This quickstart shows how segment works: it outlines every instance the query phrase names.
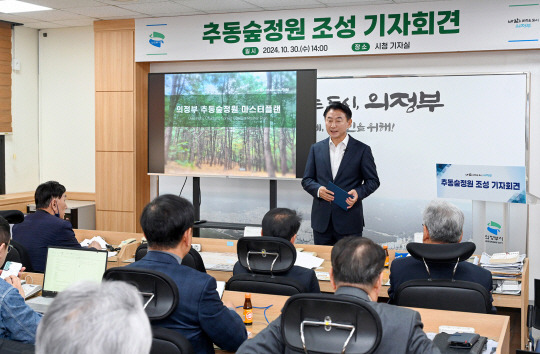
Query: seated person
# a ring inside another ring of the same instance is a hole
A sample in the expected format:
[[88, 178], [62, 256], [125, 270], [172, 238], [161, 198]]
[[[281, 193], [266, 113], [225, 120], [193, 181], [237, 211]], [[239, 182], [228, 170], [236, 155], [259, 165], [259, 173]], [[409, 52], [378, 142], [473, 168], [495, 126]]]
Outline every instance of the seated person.
[[[76, 238], [70, 222], [64, 219], [66, 207], [66, 190], [64, 186], [55, 181], [50, 181], [41, 184], [36, 188], [35, 196], [36, 212], [26, 216], [23, 222], [13, 226], [13, 239], [20, 244], [26, 249], [32, 265], [33, 271], [44, 273], [48, 247], [53, 246], [82, 248]], [[101, 249], [100, 244], [94, 241], [89, 246], [97, 249]]]
[[178, 287], [179, 295], [178, 307], [170, 316], [162, 320], [152, 321], [153, 325], [172, 329], [178, 331], [187, 338], [192, 345], [195, 353], [214, 353], [213, 343], [228, 351], [235, 351], [247, 337], [246, 329], [242, 319], [235, 311], [233, 304], [224, 304], [221, 300], [216, 289], [216, 280], [212, 276], [181, 264], [182, 258], [190, 251], [192, 239], [192, 230], [194, 223], [194, 209], [192, 204], [185, 199], [174, 195], [161, 195], [148, 204], [143, 210], [140, 221], [143, 231], [148, 243], [148, 253], [140, 260], [127, 266], [129, 267], [144, 268], [161, 272], [172, 278]]
[[[436, 244], [444, 244], [461, 242], [463, 234], [464, 215], [462, 211], [454, 205], [445, 201], [433, 200], [426, 208], [423, 214], [423, 243]], [[418, 279], [428, 279], [428, 273], [423, 262], [412, 257], [397, 258], [391, 263], [390, 274], [390, 287], [388, 291], [391, 303], [397, 288], [406, 281]], [[492, 275], [490, 271], [466, 261], [459, 262], [453, 279], [478, 283], [486, 288], [491, 294], [492, 288]], [[437, 263], [427, 262], [433, 279], [452, 279], [452, 274], [455, 264], [443, 263]]]
[[[19, 277], [11, 276], [4, 280], [0, 279], [0, 338], [24, 342], [33, 344], [35, 340], [37, 328], [42, 316], [34, 311], [25, 303], [24, 294]], [[11, 246], [9, 245], [11, 237], [10, 234], [10, 225], [4, 218], [0, 217], [0, 264], [3, 264]]]
[[59, 293], [49, 308], [38, 328], [36, 343], [36, 353], [74, 353], [83, 354], [106, 353], [129, 354], [148, 354], [152, 344], [152, 333], [148, 318], [143, 308], [142, 298], [135, 287], [126, 283], [117, 281], [100, 283], [86, 282], [75, 285]]
[[[409, 309], [377, 302], [379, 290], [382, 285], [385, 253], [382, 248], [369, 239], [360, 237], [347, 237], [338, 241], [334, 246], [331, 253], [332, 268], [330, 272], [330, 279], [336, 295], [346, 296], [369, 303], [380, 317], [383, 331], [380, 344], [375, 353], [385, 354], [390, 353], [396, 354], [403, 353], [441, 353], [423, 331], [423, 326], [419, 312]], [[281, 317], [280, 316], [252, 339], [248, 340], [238, 349], [237, 353], [291, 353], [285, 346], [281, 331]]]
[[[293, 210], [285, 208], [276, 208], [267, 212], [263, 218], [261, 235], [277, 237], [287, 240], [294, 244], [301, 222], [301, 218]], [[307, 292], [316, 293], [320, 292], [319, 283], [314, 270], [298, 266], [293, 266], [288, 272], [279, 275], [293, 279], [304, 286]], [[233, 274], [249, 273], [249, 270], [245, 268], [238, 262], [234, 265]]]

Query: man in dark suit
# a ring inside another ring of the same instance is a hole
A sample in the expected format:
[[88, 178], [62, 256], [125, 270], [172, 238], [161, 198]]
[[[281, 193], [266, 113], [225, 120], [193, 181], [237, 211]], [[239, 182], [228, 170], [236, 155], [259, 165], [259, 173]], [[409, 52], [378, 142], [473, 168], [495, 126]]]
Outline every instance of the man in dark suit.
[[[436, 244], [444, 244], [461, 242], [463, 235], [464, 213], [454, 205], [445, 201], [433, 200], [426, 208], [423, 214], [423, 243]], [[406, 257], [394, 260], [391, 265], [390, 272], [390, 287], [388, 292], [391, 302], [393, 299], [396, 291], [400, 285], [409, 280], [422, 279], [428, 279], [429, 275], [423, 262], [412, 257]], [[468, 281], [477, 283], [485, 287], [487, 291], [491, 293], [492, 289], [492, 274], [487, 270], [466, 261], [463, 261], [458, 264], [453, 278], [456, 280]], [[451, 279], [455, 264], [428, 263], [432, 279]]]
[[[48, 246], [62, 247], [82, 248], [76, 238], [70, 222], [64, 219], [66, 207], [66, 187], [55, 181], [51, 181], [40, 184], [35, 191], [35, 196], [36, 212], [31, 214], [27, 215], [22, 223], [15, 224], [12, 231], [13, 239], [24, 247], [28, 253], [33, 271], [38, 272], [44, 272], [45, 268]], [[94, 241], [88, 246], [97, 249], [101, 249], [100, 244]]]
[[[299, 229], [301, 224], [301, 217], [294, 211], [287, 208], [274, 208], [266, 213], [262, 221], [262, 225], [261, 236], [270, 236], [282, 238], [294, 244]], [[320, 292], [318, 280], [313, 270], [298, 266], [293, 266], [289, 271], [281, 275], [292, 279], [303, 285], [307, 292], [316, 293]], [[238, 262], [234, 265], [233, 274], [238, 274], [249, 273], [249, 270], [245, 268]]]
[[145, 207], [142, 213], [140, 222], [148, 244], [148, 253], [140, 260], [128, 266], [150, 269], [161, 272], [172, 278], [178, 287], [179, 295], [179, 301], [176, 310], [168, 317], [162, 320], [154, 321], [153, 325], [161, 326], [175, 330], [184, 335], [191, 343], [196, 353], [214, 353], [213, 343], [228, 351], [235, 351], [247, 337], [245, 326], [241, 318], [236, 312], [232, 304], [224, 304], [221, 300], [216, 289], [216, 280], [207, 274], [181, 264], [182, 258], [190, 251], [192, 238], [192, 230], [194, 222], [194, 209], [192, 204], [184, 198], [172, 195], [163, 195], [156, 198]]
[[[330, 273], [331, 285], [336, 289], [335, 296], [348, 297], [366, 302], [376, 311], [380, 318], [382, 326], [382, 336], [380, 344], [375, 353], [385, 354], [390, 353], [396, 354], [403, 353], [440, 353], [436, 346], [429, 340], [423, 330], [420, 314], [413, 310], [382, 303], [377, 303], [379, 289], [382, 285], [385, 253], [381, 247], [369, 239], [356, 237], [347, 237], [337, 242], [331, 253], [332, 268]], [[279, 317], [252, 339], [248, 340], [238, 349], [237, 353], [291, 353], [284, 343], [281, 330], [281, 318]]]
[[[303, 188], [313, 196], [311, 219], [315, 244], [332, 245], [340, 239], [346, 236], [362, 236], [364, 224], [362, 200], [375, 191], [380, 184], [373, 156], [369, 146], [349, 136], [347, 132], [352, 123], [352, 113], [348, 106], [340, 102], [334, 102], [325, 109], [324, 114], [326, 127], [329, 137], [311, 146], [302, 182]], [[330, 181], [351, 195], [346, 201], [348, 209], [344, 210], [332, 202], [335, 194], [326, 187]]]

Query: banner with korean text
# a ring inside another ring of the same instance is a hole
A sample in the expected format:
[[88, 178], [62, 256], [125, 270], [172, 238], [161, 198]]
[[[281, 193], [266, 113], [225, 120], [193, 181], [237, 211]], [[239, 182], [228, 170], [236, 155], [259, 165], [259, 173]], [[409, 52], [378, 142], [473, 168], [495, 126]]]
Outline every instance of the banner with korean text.
[[343, 101], [352, 109], [352, 123], [348, 133], [353, 137], [369, 145], [372, 149], [382, 186], [367, 201], [376, 198], [430, 200], [437, 195], [434, 167], [437, 163], [443, 162], [460, 165], [525, 166], [526, 156], [527, 74], [483, 75], [413, 76], [341, 78], [319, 78], [317, 92], [317, 141], [328, 137], [323, 115], [324, 109], [331, 101]]
[[440, 198], [451, 198], [510, 203], [526, 203], [526, 171], [525, 166], [479, 166], [444, 164], [436, 164], [437, 186], [437, 196]]
[[[422, 212], [429, 201], [437, 197], [437, 178], [434, 172], [436, 164], [442, 162], [453, 165], [492, 166], [526, 166], [528, 105], [528, 75], [524, 73], [507, 73], [503, 74], [366, 77], [319, 78], [317, 85], [317, 116], [316, 137], [318, 141], [328, 137], [323, 112], [330, 101], [341, 101], [347, 103], [352, 111], [352, 123], [348, 131], [350, 136], [369, 145], [373, 153], [381, 185], [375, 192], [363, 201], [365, 222], [364, 235], [381, 243], [387, 242], [390, 248], [403, 249], [407, 242], [412, 241], [414, 232], [421, 232]], [[471, 239], [471, 198], [450, 200], [467, 214], [464, 240]], [[451, 177], [460, 180], [459, 187], [453, 183], [453, 189], [461, 189], [461, 180], [469, 180], [461, 177]], [[519, 184], [520, 191], [526, 188], [524, 183]], [[497, 182], [508, 182], [513, 181], [501, 178]]]
[[503, 0], [457, 0], [450, 1], [426, 2], [321, 8], [297, 10], [273, 11], [136, 19], [135, 38], [135, 58], [137, 62], [292, 57], [441, 52], [496, 50], [539, 49], [540, 4]]

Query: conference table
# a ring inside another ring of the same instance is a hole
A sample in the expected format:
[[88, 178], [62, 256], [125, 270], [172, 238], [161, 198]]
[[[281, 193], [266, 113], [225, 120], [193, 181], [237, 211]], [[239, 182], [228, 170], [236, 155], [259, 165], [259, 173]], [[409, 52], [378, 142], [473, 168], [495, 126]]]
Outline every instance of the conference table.
[[[498, 342], [496, 353], [509, 353], [510, 329], [508, 316], [493, 315], [447, 311], [436, 310], [417, 308], [412, 308], [420, 313], [424, 326], [424, 332], [439, 333], [439, 326], [444, 325], [448, 326], [473, 327], [476, 333]], [[272, 305], [266, 312], [266, 316], [270, 323], [279, 316], [282, 308], [289, 297], [283, 296], [251, 293], [252, 305], [255, 307], [265, 307]], [[264, 310], [260, 309], [254, 308], [254, 320], [253, 325], [247, 327], [251, 338], [263, 330], [267, 325], [264, 315]], [[233, 303], [235, 307], [243, 306], [245, 297], [243, 292], [225, 291], [222, 297], [223, 301], [229, 301]], [[242, 315], [242, 308], [237, 308], [238, 315]], [[217, 350], [216, 353], [225, 353], [225, 351]]]
[[[529, 287], [529, 261], [525, 258], [522, 275], [522, 288], [521, 295], [513, 295], [493, 294], [494, 306], [500, 308], [519, 309], [520, 333], [520, 340], [521, 348], [524, 349], [527, 343], [527, 324], [526, 326]], [[236, 253], [236, 240], [232, 240], [201, 238], [194, 238], [192, 243], [201, 245], [201, 252], [232, 253]], [[302, 244], [295, 244], [295, 247], [301, 248], [306, 252], [315, 252], [317, 256], [325, 260], [316, 272], [329, 272], [331, 265], [331, 246], [312, 245]], [[207, 270], [207, 272], [218, 280], [226, 281], [232, 276], [232, 272], [228, 271]], [[329, 280], [319, 280], [321, 292], [333, 293], [334, 291]], [[383, 286], [379, 292], [379, 302], [389, 300], [388, 292], [389, 286]], [[383, 272], [383, 281], [386, 282], [389, 277], [389, 268], [385, 268]], [[390, 265], [395, 256], [395, 250], [389, 250], [389, 257]]]
[[[413, 308], [421, 314], [425, 332], [438, 333], [440, 325], [466, 327], [473, 327], [476, 333], [498, 342], [496, 353], [500, 353], [504, 354], [509, 353], [510, 332], [509, 317], [504, 316], [469, 313]], [[272, 305], [266, 312], [266, 317], [270, 323], [279, 316], [282, 308], [288, 298], [287, 296], [272, 295], [252, 293], [251, 297], [252, 301], [254, 317], [253, 325], [247, 327], [251, 338], [268, 326], [264, 314], [264, 310], [256, 307], [266, 307]], [[240, 306], [243, 306], [245, 298], [245, 292], [225, 291], [221, 300], [231, 302], [236, 308], [237, 314], [241, 315], [243, 310]], [[29, 283], [43, 285], [43, 274], [39, 273], [22, 272], [20, 277]], [[216, 353], [225, 353], [225, 351], [217, 350]]]
[[[513, 310], [512, 316], [519, 317], [519, 324], [511, 329], [520, 331], [520, 346], [523, 350], [527, 343], [527, 326], [526, 326], [529, 285], [529, 264], [528, 259], [525, 259], [522, 277], [522, 291], [520, 296], [512, 295], [493, 294], [494, 304], [497, 308], [504, 310], [506, 309]], [[75, 230], [75, 233], [80, 242], [83, 238], [90, 238], [96, 235], [101, 235], [108, 242], [112, 244], [117, 244], [128, 238], [135, 238], [138, 242], [129, 246], [129, 252], [124, 251], [122, 257], [116, 257], [110, 260], [108, 268], [115, 266], [121, 266], [129, 264], [132, 260], [137, 245], [143, 236], [143, 234], [108, 231], [84, 230]], [[192, 243], [200, 245], [202, 252], [210, 252], [219, 253], [236, 254], [236, 248], [237, 240], [230, 239], [193, 238]], [[331, 265], [330, 258], [332, 246], [327, 246], [300, 244], [296, 244], [295, 247], [300, 248], [307, 252], [315, 252], [317, 256], [325, 260], [316, 272], [329, 272]], [[212, 275], [216, 280], [227, 281], [232, 275], [232, 271], [213, 270], [207, 269], [208, 274]], [[333, 293], [334, 291], [329, 280], [319, 280], [320, 288], [322, 292], [326, 292]], [[379, 293], [379, 301], [386, 301], [388, 298], [388, 286], [383, 286]], [[389, 249], [389, 255], [390, 263], [394, 258], [395, 251]], [[384, 279], [387, 280], [389, 275], [389, 269], [384, 269]], [[519, 309], [519, 313], [516, 313], [515, 309]]]

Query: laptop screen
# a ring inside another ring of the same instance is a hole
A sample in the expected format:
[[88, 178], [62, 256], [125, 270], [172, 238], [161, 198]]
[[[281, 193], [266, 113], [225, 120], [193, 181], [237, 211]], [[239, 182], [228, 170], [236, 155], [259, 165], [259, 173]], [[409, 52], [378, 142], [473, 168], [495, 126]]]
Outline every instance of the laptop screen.
[[46, 264], [43, 289], [43, 296], [55, 296], [58, 292], [62, 291], [71, 285], [78, 282], [87, 281], [101, 282], [104, 273], [107, 265], [107, 251], [103, 251], [92, 249], [79, 249], [55, 247], [49, 247]]

